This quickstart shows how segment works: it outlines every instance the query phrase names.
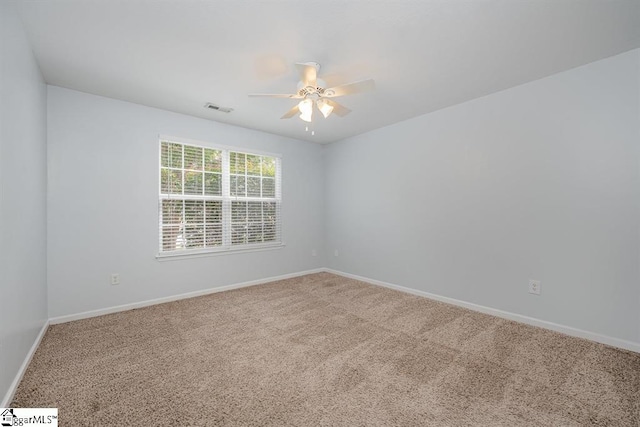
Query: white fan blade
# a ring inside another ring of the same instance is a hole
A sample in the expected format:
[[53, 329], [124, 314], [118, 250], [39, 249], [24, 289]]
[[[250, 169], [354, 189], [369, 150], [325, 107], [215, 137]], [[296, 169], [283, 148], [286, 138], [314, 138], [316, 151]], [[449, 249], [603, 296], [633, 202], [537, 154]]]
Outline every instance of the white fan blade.
[[301, 76], [301, 80], [305, 87], [310, 86], [315, 87], [316, 85], [317, 74], [317, 70], [316, 66], [303, 63], [296, 63], [295, 66], [299, 71]]
[[254, 97], [264, 97], [283, 98], [301, 98], [303, 97], [297, 94], [250, 94], [247, 96]]
[[299, 113], [299, 109], [297, 103], [296, 105], [281, 117], [281, 119], [287, 119], [292, 117]]
[[335, 97], [358, 93], [369, 91], [373, 90], [375, 87], [375, 83], [373, 79], [367, 79], [338, 86], [331, 88], [325, 89], [323, 96], [328, 97]]
[[351, 110], [336, 102], [332, 100], [328, 99], [325, 98], [325, 102], [333, 107], [332, 113], [334, 113], [342, 118], [351, 112]]

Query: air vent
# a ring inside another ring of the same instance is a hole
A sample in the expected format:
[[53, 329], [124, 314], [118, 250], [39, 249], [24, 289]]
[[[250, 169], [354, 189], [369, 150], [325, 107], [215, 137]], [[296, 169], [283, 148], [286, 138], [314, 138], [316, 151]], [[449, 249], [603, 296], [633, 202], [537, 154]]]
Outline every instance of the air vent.
[[227, 107], [222, 107], [212, 103], [206, 103], [205, 106], [205, 108], [216, 111], [224, 112], [225, 113], [229, 113], [233, 111], [233, 108]]

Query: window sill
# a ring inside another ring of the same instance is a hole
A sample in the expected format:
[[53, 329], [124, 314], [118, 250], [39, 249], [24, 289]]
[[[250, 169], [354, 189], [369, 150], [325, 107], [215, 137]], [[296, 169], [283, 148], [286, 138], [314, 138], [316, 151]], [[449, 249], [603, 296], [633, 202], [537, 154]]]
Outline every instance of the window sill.
[[231, 248], [208, 250], [201, 250], [187, 251], [176, 253], [160, 253], [156, 255], [156, 259], [161, 262], [168, 261], [172, 261], [181, 259], [198, 258], [204, 257], [226, 255], [244, 253], [265, 251], [281, 249], [285, 246], [285, 243], [277, 243], [266, 245], [247, 246], [240, 248]]

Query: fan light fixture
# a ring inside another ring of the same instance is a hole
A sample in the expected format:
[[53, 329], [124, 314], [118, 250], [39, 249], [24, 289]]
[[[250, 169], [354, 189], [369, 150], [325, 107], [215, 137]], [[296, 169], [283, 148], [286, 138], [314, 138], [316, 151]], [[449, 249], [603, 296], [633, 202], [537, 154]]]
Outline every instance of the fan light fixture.
[[322, 98], [317, 101], [317, 106], [320, 111], [326, 119], [331, 114], [334, 108], [332, 105], [330, 105], [328, 101]]
[[313, 108], [313, 100], [309, 99], [305, 99], [298, 104], [298, 108], [301, 114], [299, 115], [300, 119], [306, 122], [311, 122], [312, 120]]

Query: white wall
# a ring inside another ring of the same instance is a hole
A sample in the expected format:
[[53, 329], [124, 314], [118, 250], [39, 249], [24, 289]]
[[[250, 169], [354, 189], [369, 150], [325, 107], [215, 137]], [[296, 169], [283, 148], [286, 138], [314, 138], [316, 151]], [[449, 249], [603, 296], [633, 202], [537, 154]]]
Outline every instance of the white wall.
[[2, 306], [0, 318], [0, 400], [4, 397], [37, 336], [47, 319], [46, 256], [46, 87], [18, 17], [10, 2], [0, 2], [0, 291]]
[[[301, 271], [323, 266], [323, 182], [322, 147], [318, 145], [65, 89], [50, 86], [48, 90], [48, 225], [48, 279], [50, 316], [55, 317]], [[158, 251], [157, 206], [159, 134], [168, 135], [281, 154], [283, 167], [283, 238], [286, 244], [283, 249], [158, 262], [155, 257]], [[120, 273], [121, 285], [110, 285], [110, 273]], [[318, 248], [319, 256], [311, 257], [311, 251]]]
[[[640, 50], [635, 50], [527, 84], [335, 143], [326, 148], [326, 217], [328, 266], [341, 271], [640, 343], [640, 253], [639, 102]], [[542, 295], [538, 297], [527, 293], [528, 279], [541, 279]], [[333, 257], [333, 249], [339, 249], [339, 257]]]

